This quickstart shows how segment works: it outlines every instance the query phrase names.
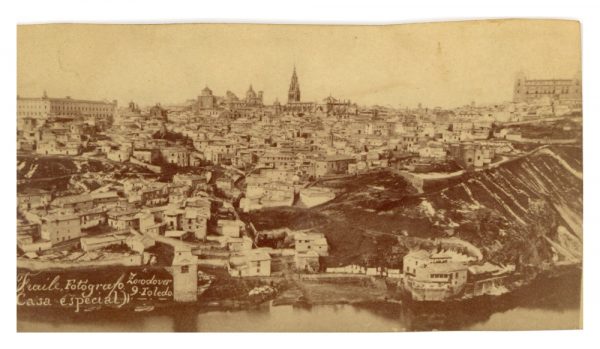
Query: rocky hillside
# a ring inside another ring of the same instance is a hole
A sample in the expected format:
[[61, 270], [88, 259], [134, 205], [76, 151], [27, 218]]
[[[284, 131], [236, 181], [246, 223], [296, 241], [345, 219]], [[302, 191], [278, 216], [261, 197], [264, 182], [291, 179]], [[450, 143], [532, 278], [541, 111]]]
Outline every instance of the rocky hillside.
[[559, 146], [538, 149], [527, 156], [504, 163], [496, 168], [466, 174], [447, 180], [429, 181], [424, 186], [424, 193], [420, 193], [399, 175], [387, 172], [321, 183], [335, 189], [338, 195], [332, 202], [311, 209], [283, 208], [257, 211], [249, 216], [259, 230], [286, 226], [292, 228], [315, 227], [326, 234], [331, 245], [333, 263], [340, 264], [365, 261], [366, 257], [390, 251], [382, 243], [388, 244], [395, 239], [379, 239], [383, 236], [401, 236], [429, 238], [454, 236], [468, 241], [480, 248], [484, 256], [492, 261], [539, 266], [549, 262], [558, 263], [580, 261], [582, 252], [582, 195], [583, 191], [581, 147]]
[[485, 255], [491, 259], [503, 262], [513, 262], [517, 261], [528, 264], [538, 265], [543, 262], [573, 262], [581, 260], [582, 248], [583, 179], [582, 172], [581, 147], [545, 147], [528, 156], [502, 165], [495, 169], [466, 175], [457, 183], [453, 183], [445, 188], [423, 195], [420, 206], [427, 207], [428, 214], [432, 223], [480, 247]]
[[20, 192], [29, 188], [35, 188], [49, 190], [71, 190], [75, 192], [92, 190], [102, 185], [117, 179], [136, 176], [145, 176], [151, 174], [148, 170], [140, 166], [129, 163], [119, 163], [100, 158], [53, 156], [28, 155], [17, 157], [17, 177], [18, 191]]

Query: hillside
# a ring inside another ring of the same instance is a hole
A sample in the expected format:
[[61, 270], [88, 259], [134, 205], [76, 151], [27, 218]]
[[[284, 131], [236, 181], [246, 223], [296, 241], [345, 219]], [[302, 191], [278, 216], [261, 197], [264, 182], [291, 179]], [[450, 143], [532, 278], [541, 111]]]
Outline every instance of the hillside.
[[28, 155], [17, 157], [17, 191], [33, 188], [49, 190], [70, 190], [79, 191], [92, 190], [106, 183], [116, 179], [151, 174], [148, 170], [140, 166], [129, 163], [119, 163], [100, 158], [53, 156]]
[[505, 163], [499, 167], [479, 172], [467, 173], [455, 178], [426, 185], [425, 192], [421, 194], [399, 175], [385, 172], [323, 183], [339, 192], [332, 202], [308, 210], [295, 208], [273, 208], [252, 213], [249, 217], [259, 230], [286, 226], [292, 229], [314, 227], [326, 234], [331, 246], [331, 263], [367, 262], [383, 252], [389, 254], [389, 245], [396, 241], [380, 237], [393, 235], [426, 238], [455, 236], [468, 241], [481, 249], [484, 256], [492, 261], [540, 266], [547, 262], [565, 262], [580, 261], [582, 250], [582, 229], [583, 191], [581, 147], [557, 146], [538, 150], [526, 157]]

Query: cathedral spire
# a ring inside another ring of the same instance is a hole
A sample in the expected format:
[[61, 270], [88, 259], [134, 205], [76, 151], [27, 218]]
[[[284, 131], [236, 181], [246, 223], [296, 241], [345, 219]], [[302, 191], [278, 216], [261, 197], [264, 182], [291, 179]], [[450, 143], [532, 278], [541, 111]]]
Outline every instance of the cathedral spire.
[[299, 102], [301, 97], [299, 84], [295, 65], [294, 66], [293, 73], [291, 79], [290, 85], [288, 93], [288, 103]]

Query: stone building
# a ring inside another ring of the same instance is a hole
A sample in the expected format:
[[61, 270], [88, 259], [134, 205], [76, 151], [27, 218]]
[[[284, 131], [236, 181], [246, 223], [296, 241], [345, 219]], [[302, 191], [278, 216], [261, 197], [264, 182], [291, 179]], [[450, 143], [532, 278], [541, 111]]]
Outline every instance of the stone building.
[[570, 79], [528, 79], [523, 73], [519, 73], [515, 81], [514, 90], [514, 102], [522, 102], [531, 103], [545, 97], [551, 100], [557, 100], [565, 104], [570, 104], [574, 106], [581, 106], [582, 95], [580, 73]]
[[403, 259], [403, 283], [404, 290], [408, 292], [413, 300], [426, 301], [442, 301], [457, 296], [463, 291], [467, 281], [467, 266], [464, 262], [457, 259], [453, 254], [444, 251], [431, 253], [423, 250], [409, 252]]
[[182, 244], [172, 243], [174, 251], [174, 255], [172, 263], [171, 271], [173, 278], [174, 301], [179, 302], [193, 302], [197, 301], [198, 284], [197, 265], [197, 261], [198, 257], [192, 254], [189, 246]]
[[252, 85], [250, 85], [248, 90], [246, 93], [246, 107], [262, 107], [263, 105], [263, 91], [258, 91], [258, 93], [254, 91]]
[[454, 143], [450, 144], [448, 149], [451, 157], [462, 167], [467, 170], [471, 170], [477, 168], [481, 168], [492, 163], [495, 156], [495, 148], [489, 145], [471, 142], [463, 142], [461, 143]]
[[160, 103], [157, 103], [156, 105], [150, 108], [149, 112], [149, 116], [152, 118], [156, 118], [165, 121], [167, 120], [168, 112], [167, 110], [162, 107]]
[[17, 118], [26, 117], [46, 118], [50, 116], [79, 116], [92, 121], [97, 125], [107, 125], [111, 124], [115, 117], [117, 112], [117, 101], [113, 100], [112, 102], [106, 101], [82, 100], [74, 99], [69, 96], [62, 98], [52, 98], [47, 96], [46, 91], [41, 98], [27, 98], [17, 96]]
[[301, 102], [301, 94], [300, 87], [295, 66], [294, 68], [288, 92], [288, 100], [286, 106], [284, 107], [284, 111], [294, 113], [306, 113], [314, 111], [317, 105], [313, 102]]
[[288, 93], [288, 104], [293, 103], [300, 102], [301, 100], [301, 93], [297, 75], [295, 66], [292, 75]]
[[198, 105], [198, 109], [211, 109], [215, 108], [217, 104], [217, 99], [215, 95], [214, 97], [212, 90], [207, 87], [205, 87], [202, 91], [200, 96], [198, 96], [198, 100], [197, 105]]
[[41, 218], [42, 221], [40, 234], [42, 239], [49, 241], [54, 245], [60, 242], [66, 241], [78, 238], [81, 236], [80, 216], [76, 214], [53, 214]]

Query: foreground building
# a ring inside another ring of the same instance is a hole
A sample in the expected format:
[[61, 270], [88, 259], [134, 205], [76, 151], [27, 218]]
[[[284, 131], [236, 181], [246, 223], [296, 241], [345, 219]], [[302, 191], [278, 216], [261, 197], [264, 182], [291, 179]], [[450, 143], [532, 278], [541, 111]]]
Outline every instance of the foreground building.
[[457, 296], [462, 292], [467, 282], [467, 278], [468, 268], [465, 262], [459, 260], [449, 252], [432, 253], [422, 250], [411, 252], [404, 257], [403, 262], [403, 266], [404, 276], [402, 285], [405, 291], [410, 294], [411, 298], [418, 301], [440, 301]]

